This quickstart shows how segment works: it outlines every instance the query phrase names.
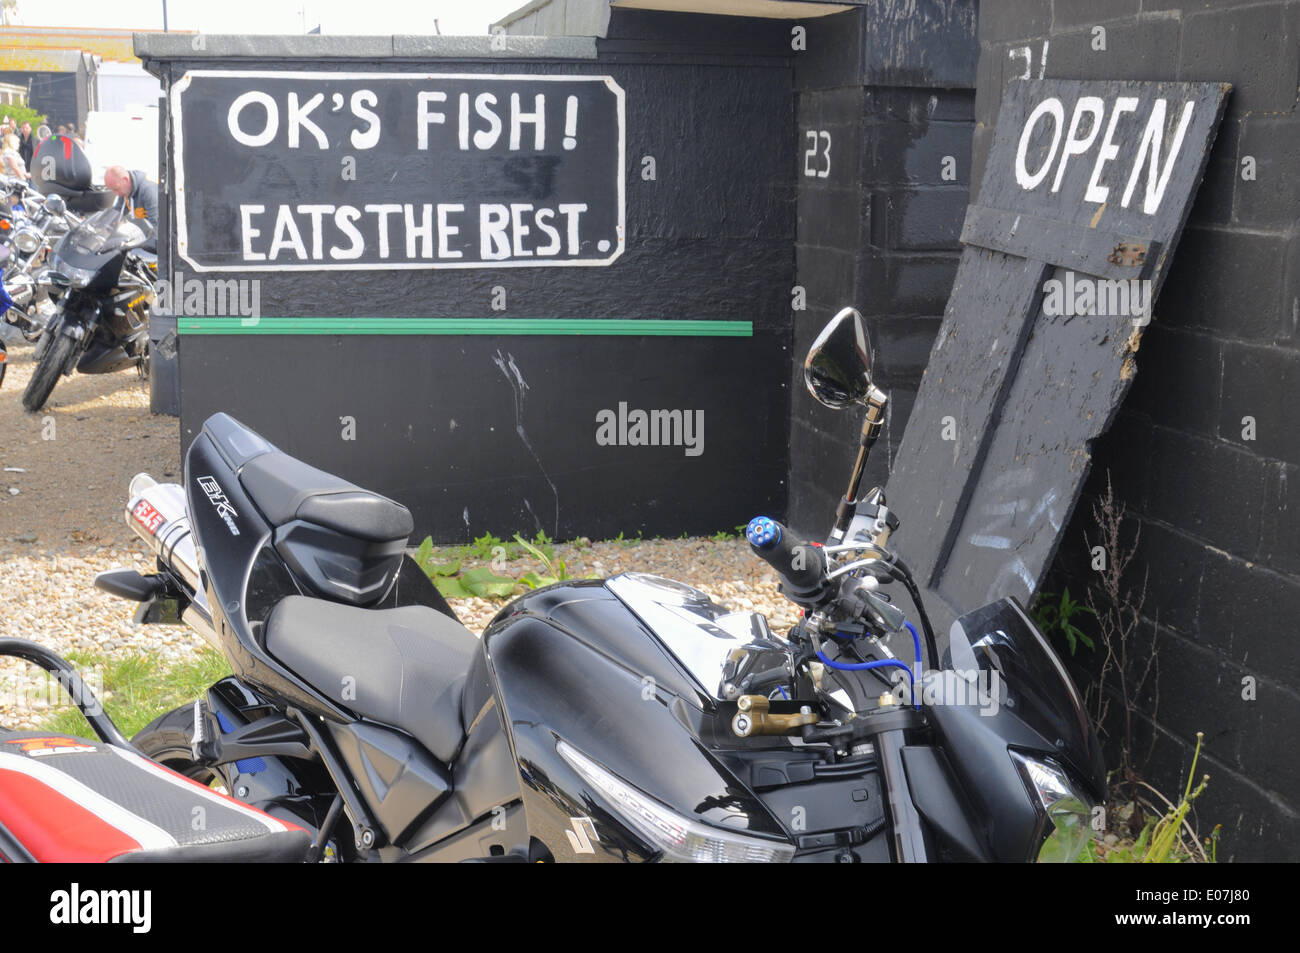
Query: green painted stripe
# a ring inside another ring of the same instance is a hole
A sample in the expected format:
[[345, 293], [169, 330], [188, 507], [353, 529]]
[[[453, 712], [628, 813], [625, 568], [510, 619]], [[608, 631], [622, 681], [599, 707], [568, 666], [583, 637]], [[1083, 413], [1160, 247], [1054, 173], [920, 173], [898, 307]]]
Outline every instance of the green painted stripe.
[[314, 317], [263, 317], [254, 324], [245, 324], [245, 318], [229, 317], [178, 317], [178, 333], [186, 335], [473, 335], [548, 335], [753, 337], [753, 322], [727, 320], [629, 319], [472, 318]]

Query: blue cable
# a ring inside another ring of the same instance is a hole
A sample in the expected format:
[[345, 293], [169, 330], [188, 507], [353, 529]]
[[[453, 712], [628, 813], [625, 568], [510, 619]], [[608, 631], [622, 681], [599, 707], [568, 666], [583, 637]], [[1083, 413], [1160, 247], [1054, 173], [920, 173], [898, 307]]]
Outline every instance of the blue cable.
[[896, 659], [876, 660], [865, 662], [859, 662], [849, 663], [832, 660], [819, 650], [817, 654], [818, 658], [830, 668], [845, 671], [859, 671], [877, 669], [887, 667], [899, 667], [909, 674], [909, 678], [913, 676], [912, 670], [903, 662]]
[[917, 669], [921, 670], [923, 661], [921, 643], [920, 637], [916, 629], [910, 621], [905, 621], [904, 624], [911, 634], [914, 642]]
[[824, 664], [833, 669], [845, 671], [860, 671], [892, 667], [900, 668], [908, 674], [910, 682], [914, 685], [914, 676], [912, 670], [902, 661], [895, 659], [879, 660], [857, 663], [846, 663], [833, 660], [819, 650], [816, 655]]
[[[908, 675], [915, 710], [920, 710], [920, 704], [916, 697], [914, 672], [904, 663], [896, 659], [881, 660], [858, 663], [845, 663], [832, 660], [819, 650], [817, 654], [819, 659], [830, 668], [846, 671], [859, 671], [892, 667], [902, 668]], [[920, 637], [916, 629], [910, 621], [904, 621], [905, 626], [913, 638], [917, 670], [921, 670], [923, 661]], [[833, 633], [837, 638], [853, 638], [843, 633]]]
[[[914, 644], [916, 664], [916, 670], [923, 673], [923, 656], [920, 637], [916, 629], [911, 622], [905, 620], [904, 624], [912, 636]], [[916, 696], [914, 677], [912, 683], [912, 690], [915, 710], [920, 710], [920, 703]]]

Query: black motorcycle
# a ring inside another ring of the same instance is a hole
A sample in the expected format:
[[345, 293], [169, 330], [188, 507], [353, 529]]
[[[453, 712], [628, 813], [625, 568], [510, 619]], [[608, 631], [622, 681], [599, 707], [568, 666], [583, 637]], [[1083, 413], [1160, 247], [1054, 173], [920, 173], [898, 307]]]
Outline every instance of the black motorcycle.
[[151, 242], [153, 231], [147, 220], [130, 217], [124, 208], [115, 206], [91, 215], [70, 230], [53, 249], [50, 268], [39, 274], [40, 286], [56, 304], [57, 311], [49, 320], [37, 366], [22, 396], [23, 407], [34, 412], [43, 407], [59, 378], [75, 370], [86, 374], [107, 373], [135, 365], [147, 374], [149, 313], [153, 303], [157, 269], [156, 254], [143, 248]]
[[[500, 611], [479, 640], [463, 626], [405, 549], [413, 522], [406, 508], [291, 458], [225, 414], [211, 416], [186, 455], [184, 485], [158, 484], [142, 473], [131, 483], [127, 520], [158, 558], [156, 575], [120, 569], [97, 577], [99, 588], [140, 603], [137, 622], [186, 621], [219, 648], [235, 670], [193, 705], [162, 715], [132, 740], [142, 754], [312, 834], [308, 860], [920, 862], [1069, 860], [1078, 855], [1104, 791], [1104, 767], [1078, 692], [1022, 606], [1010, 598], [966, 614], [952, 628], [942, 665], [917, 585], [887, 542], [900, 524], [877, 489], [857, 502], [863, 465], [880, 429], [886, 396], [870, 383], [867, 333], [857, 312], [846, 308], [822, 332], [804, 364], [808, 386], [827, 405], [867, 407], [854, 473], [827, 544], [808, 543], [765, 516], [748, 524], [748, 544], [780, 574], [783, 593], [805, 612], [783, 639], [755, 612], [731, 612], [688, 585], [633, 572], [602, 581], [563, 582], [518, 598]], [[908, 594], [910, 610], [886, 595], [891, 588]]]

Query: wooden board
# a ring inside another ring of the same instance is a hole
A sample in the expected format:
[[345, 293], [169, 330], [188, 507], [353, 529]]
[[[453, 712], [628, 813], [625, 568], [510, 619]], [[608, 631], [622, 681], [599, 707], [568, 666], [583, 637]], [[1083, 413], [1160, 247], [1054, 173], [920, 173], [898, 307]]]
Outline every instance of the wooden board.
[[1029, 601], [1050, 565], [1090, 467], [1092, 441], [1107, 430], [1136, 373], [1135, 355], [1206, 164], [1230, 87], [1225, 84], [1042, 80], [1012, 82], [1004, 96], [982, 186], [966, 217], [958, 275], [887, 488], [890, 507], [904, 522], [895, 542], [926, 591], [936, 625], [945, 630], [955, 616], [1007, 595]]

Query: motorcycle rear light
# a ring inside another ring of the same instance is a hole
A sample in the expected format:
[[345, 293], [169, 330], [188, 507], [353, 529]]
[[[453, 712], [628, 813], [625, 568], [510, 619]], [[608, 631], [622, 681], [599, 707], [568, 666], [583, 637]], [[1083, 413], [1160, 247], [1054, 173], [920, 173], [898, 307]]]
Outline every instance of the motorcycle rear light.
[[622, 780], [563, 741], [559, 741], [556, 748], [566, 762], [610, 803], [621, 819], [662, 852], [661, 862], [766, 863], [792, 861], [795, 847], [787, 842], [763, 839], [722, 830], [682, 816]]

